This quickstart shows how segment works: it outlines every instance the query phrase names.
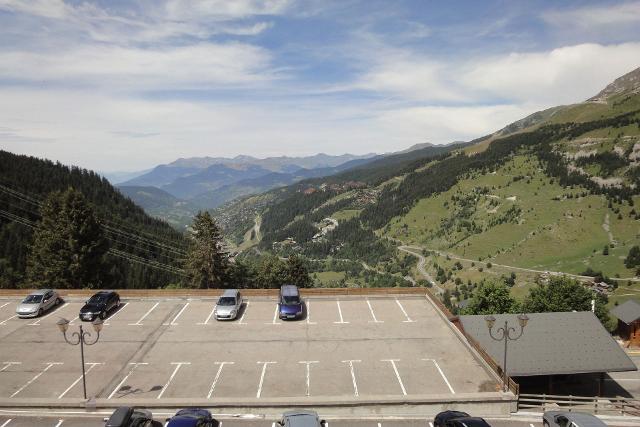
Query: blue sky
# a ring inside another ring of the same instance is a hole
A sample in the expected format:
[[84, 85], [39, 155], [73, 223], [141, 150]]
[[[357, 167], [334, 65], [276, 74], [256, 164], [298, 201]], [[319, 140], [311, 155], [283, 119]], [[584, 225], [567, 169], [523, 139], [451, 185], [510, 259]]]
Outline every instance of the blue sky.
[[422, 142], [443, 143], [480, 137], [542, 108], [581, 101], [592, 96], [615, 78], [640, 66], [640, 1], [422, 1], [236, 0], [222, 1], [152, 0], [124, 1], [0, 0], [0, 148], [104, 171], [140, 170], [181, 157], [250, 155], [259, 156], [391, 152]]

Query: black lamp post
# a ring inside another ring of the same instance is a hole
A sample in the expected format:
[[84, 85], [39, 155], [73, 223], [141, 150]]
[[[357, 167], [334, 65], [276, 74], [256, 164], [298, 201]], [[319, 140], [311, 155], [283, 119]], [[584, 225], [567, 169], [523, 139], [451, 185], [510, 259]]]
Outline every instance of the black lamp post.
[[508, 389], [507, 358], [507, 349], [508, 341], [519, 339], [522, 335], [525, 327], [529, 319], [524, 313], [517, 316], [520, 329], [519, 335], [515, 335], [516, 329], [508, 326], [508, 322], [506, 319], [503, 327], [501, 327], [496, 330], [496, 337], [493, 333], [493, 327], [496, 321], [495, 317], [490, 315], [485, 317], [485, 319], [491, 338], [497, 341], [504, 341], [503, 377], [503, 390], [505, 393]]
[[79, 324], [79, 332], [75, 332], [71, 334], [72, 340], [68, 339], [66, 334], [69, 326], [69, 320], [62, 318], [57, 323], [58, 327], [63, 334], [65, 340], [68, 344], [75, 345], [80, 345], [82, 369], [83, 391], [84, 399], [87, 400], [86, 385], [85, 363], [84, 358], [84, 345], [95, 345], [99, 339], [101, 330], [103, 326], [103, 321], [99, 318], [94, 320], [92, 323], [93, 328], [96, 333], [95, 339], [91, 341], [87, 340], [91, 337], [91, 333], [83, 331], [83, 326]]

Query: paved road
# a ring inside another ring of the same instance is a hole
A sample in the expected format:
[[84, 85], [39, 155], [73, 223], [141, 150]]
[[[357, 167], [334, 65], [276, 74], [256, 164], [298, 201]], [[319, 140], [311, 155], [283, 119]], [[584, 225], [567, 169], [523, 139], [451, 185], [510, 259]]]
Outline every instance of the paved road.
[[420, 273], [432, 286], [436, 290], [439, 295], [445, 292], [437, 283], [427, 271], [425, 268], [426, 258], [422, 254], [422, 248], [411, 246], [399, 246], [398, 249], [402, 251], [418, 257], [418, 261], [417, 268]]
[[[0, 427], [104, 427], [103, 417], [108, 417], [109, 412], [100, 412], [89, 416], [63, 413], [49, 416], [40, 416], [28, 414], [24, 415], [0, 415]], [[381, 418], [343, 419], [328, 417], [324, 417], [327, 422], [327, 427], [432, 427], [432, 418], [395, 419]], [[244, 419], [225, 415], [219, 416], [214, 413], [214, 417], [220, 421], [222, 427], [273, 427], [276, 420], [274, 416], [257, 415], [252, 419]], [[540, 418], [508, 419], [486, 419], [492, 427], [543, 427]], [[175, 412], [173, 411], [161, 410], [153, 412], [155, 419], [163, 422]], [[606, 422], [610, 427], [627, 426], [634, 425], [632, 421], [625, 422], [613, 421]]]

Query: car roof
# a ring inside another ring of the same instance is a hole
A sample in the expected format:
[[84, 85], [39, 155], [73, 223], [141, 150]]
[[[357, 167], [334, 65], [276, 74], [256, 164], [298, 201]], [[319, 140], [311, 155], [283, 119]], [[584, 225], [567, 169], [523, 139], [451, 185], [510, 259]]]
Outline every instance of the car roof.
[[134, 411], [133, 408], [127, 407], [118, 407], [109, 418], [104, 427], [120, 427], [127, 424], [131, 417]]
[[281, 293], [284, 295], [291, 296], [297, 295], [299, 294], [297, 286], [293, 285], [282, 285], [281, 289]]
[[29, 295], [43, 295], [47, 293], [48, 292], [53, 291], [50, 289], [39, 289], [41, 290], [36, 290], [30, 293]]
[[453, 418], [451, 421], [462, 423], [467, 426], [469, 427], [480, 426], [489, 426], [489, 425], [483, 418], [477, 417], [460, 417], [458, 418]]
[[223, 294], [220, 296], [225, 297], [235, 297], [239, 292], [239, 290], [235, 289], [226, 289], [228, 290], [224, 290]]
[[295, 416], [304, 415], [318, 416], [317, 412], [310, 410], [290, 410], [292, 411], [287, 411], [283, 413], [283, 417]]
[[569, 420], [574, 422], [581, 427], [602, 427], [607, 425], [597, 417], [591, 414], [580, 412], [556, 411], [551, 411], [546, 413], [547, 414], [553, 416], [561, 415], [565, 417]]

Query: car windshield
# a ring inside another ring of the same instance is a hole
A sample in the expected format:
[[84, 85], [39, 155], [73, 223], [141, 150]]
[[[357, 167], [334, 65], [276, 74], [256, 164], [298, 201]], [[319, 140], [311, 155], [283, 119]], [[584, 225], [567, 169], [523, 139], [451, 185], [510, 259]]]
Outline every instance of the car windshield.
[[88, 302], [90, 304], [100, 304], [106, 301], [107, 297], [103, 295], [95, 295], [91, 297]]
[[298, 296], [290, 296], [284, 295], [283, 298], [284, 303], [287, 304], [299, 304], [300, 302], [300, 300]]
[[221, 297], [218, 302], [218, 305], [223, 306], [232, 306], [236, 304], [236, 301], [234, 297]]
[[28, 304], [32, 304], [39, 303], [42, 301], [43, 297], [42, 295], [28, 295], [23, 301], [23, 303]]

